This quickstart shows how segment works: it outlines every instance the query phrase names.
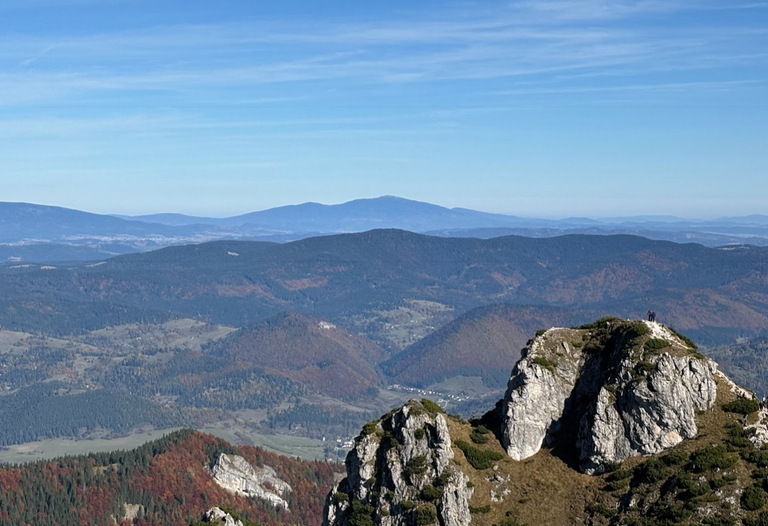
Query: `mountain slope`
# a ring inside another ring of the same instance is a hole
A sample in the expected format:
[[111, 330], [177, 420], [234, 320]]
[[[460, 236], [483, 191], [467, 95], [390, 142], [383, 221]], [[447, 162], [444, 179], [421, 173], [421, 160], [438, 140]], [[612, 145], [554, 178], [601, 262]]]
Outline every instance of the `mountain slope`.
[[768, 337], [761, 337], [729, 345], [721, 346], [706, 350], [707, 354], [719, 363], [722, 369], [732, 378], [741, 385], [753, 390], [761, 397], [768, 395]]
[[531, 334], [540, 328], [577, 323], [574, 315], [554, 308], [521, 307], [502, 304], [497, 304], [472, 310], [420, 340], [381, 365], [391, 381], [411, 386], [425, 387], [454, 376], [480, 376], [489, 388], [504, 388], [509, 377], [509, 363], [515, 363], [520, 357], [520, 351]]
[[359, 397], [380, 383], [374, 364], [382, 358], [383, 351], [371, 342], [323, 320], [311, 316], [292, 313], [285, 313], [240, 330], [213, 344], [207, 349], [208, 353], [234, 361], [257, 364], [268, 372], [283, 375], [294, 381], [310, 386], [318, 392], [336, 397], [349, 398]]
[[712, 247], [746, 243], [764, 246], [768, 243], [768, 224], [763, 216], [751, 216], [705, 220], [689, 220], [672, 216], [643, 216], [594, 219], [577, 217], [553, 220], [487, 213], [463, 208], [451, 208], [390, 196], [368, 199], [359, 199], [336, 205], [308, 203], [278, 207], [227, 218], [212, 218], [185, 216], [181, 214], [155, 214], [135, 217], [119, 216], [126, 219], [178, 226], [204, 225], [224, 227], [253, 235], [262, 235], [269, 232], [290, 232], [294, 234], [348, 232], [356, 232], [378, 228], [399, 228], [418, 232], [455, 237], [495, 237], [503, 235], [521, 235], [533, 237], [547, 237], [570, 234], [591, 234], [598, 235], [625, 234], [678, 242], [698, 242]]

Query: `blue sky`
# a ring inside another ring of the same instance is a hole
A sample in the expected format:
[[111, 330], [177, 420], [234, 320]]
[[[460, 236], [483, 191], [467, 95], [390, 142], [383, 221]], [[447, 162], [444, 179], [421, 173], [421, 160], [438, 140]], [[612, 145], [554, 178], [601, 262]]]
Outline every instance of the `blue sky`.
[[147, 213], [165, 211], [226, 216], [305, 200], [329, 203], [388, 194], [436, 203], [518, 215], [546, 217], [667, 214], [700, 218], [768, 212], [768, 1], [649, 1], [554, 0], [509, 2], [349, 1], [4, 0], [0, 5], [0, 200], [52, 204], [105, 213]]

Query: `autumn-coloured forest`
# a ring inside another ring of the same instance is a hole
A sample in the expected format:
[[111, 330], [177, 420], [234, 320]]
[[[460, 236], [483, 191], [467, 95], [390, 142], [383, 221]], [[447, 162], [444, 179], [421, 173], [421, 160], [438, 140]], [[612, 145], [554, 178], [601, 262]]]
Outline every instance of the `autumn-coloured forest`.
[[[343, 470], [341, 465], [322, 462], [300, 461], [251, 446], [234, 447], [214, 436], [190, 430], [181, 430], [133, 450], [64, 458], [30, 464], [0, 468], [0, 523], [27, 526], [99, 526], [110, 524], [145, 526], [186, 526], [200, 519], [203, 512], [214, 506], [226, 506], [245, 518], [266, 525], [299, 524], [320, 525], [324, 499], [332, 485], [335, 474]], [[255, 466], [271, 465], [280, 477], [292, 486], [293, 491], [288, 497], [290, 512], [275, 508], [263, 501], [232, 495], [215, 483], [208, 470], [221, 452], [240, 454]], [[125, 504], [140, 504], [144, 509], [135, 520], [124, 520]]]

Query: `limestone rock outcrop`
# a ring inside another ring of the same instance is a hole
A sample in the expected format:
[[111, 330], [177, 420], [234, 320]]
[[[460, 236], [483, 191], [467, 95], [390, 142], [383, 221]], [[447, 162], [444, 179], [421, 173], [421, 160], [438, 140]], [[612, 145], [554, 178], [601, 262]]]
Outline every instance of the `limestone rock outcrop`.
[[695, 352], [688, 343], [662, 325], [652, 322], [625, 322], [611, 318], [581, 329], [551, 329], [533, 339], [524, 351], [523, 357], [514, 368], [502, 406], [502, 437], [507, 453], [516, 460], [528, 458], [563, 434], [574, 445], [580, 468], [585, 473], [602, 472], [608, 464], [622, 461], [632, 456], [659, 453], [698, 433], [695, 420], [696, 412], [712, 409], [716, 398], [716, 364]]
[[242, 521], [236, 520], [229, 514], [217, 507], [209, 509], [204, 515], [202, 519], [206, 522], [216, 526], [243, 526]]
[[[413, 400], [364, 427], [346, 461], [346, 476], [327, 496], [323, 526], [461, 526], [502, 523], [517, 524], [666, 524], [670, 516], [682, 524], [756, 524], [764, 519], [768, 482], [764, 444], [768, 444], [768, 411], [751, 392], [734, 384], [685, 337], [658, 323], [605, 318], [578, 328], [556, 328], [536, 333], [513, 370], [504, 398], [490, 412], [470, 421], [445, 416], [433, 402]], [[624, 460], [638, 456], [649, 458], [623, 464]], [[683, 446], [674, 446], [693, 438], [701, 438]], [[708, 433], [699, 435], [698, 421]], [[596, 475], [592, 483], [582, 473]]]
[[446, 420], [440, 409], [431, 404], [410, 400], [405, 406], [392, 412], [381, 419], [367, 424], [356, 441], [356, 445], [346, 458], [347, 475], [332, 491], [327, 498], [323, 526], [346, 526], [359, 523], [362, 516], [376, 517], [376, 523], [385, 526], [438, 523], [443, 526], [466, 526], [470, 523], [469, 500], [473, 492], [467, 485], [468, 477], [451, 463], [454, 454]]
[[274, 469], [268, 465], [256, 469], [241, 456], [221, 454], [212, 470], [213, 477], [217, 484], [231, 492], [249, 497], [254, 497], [266, 500], [274, 505], [288, 509], [288, 504], [284, 497], [293, 490], [290, 485], [278, 477]]

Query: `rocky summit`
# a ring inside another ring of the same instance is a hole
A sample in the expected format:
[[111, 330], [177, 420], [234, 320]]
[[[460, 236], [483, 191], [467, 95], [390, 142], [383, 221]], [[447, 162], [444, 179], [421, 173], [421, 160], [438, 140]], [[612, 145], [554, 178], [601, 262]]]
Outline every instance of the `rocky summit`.
[[537, 453], [544, 443], [551, 443], [561, 430], [574, 438], [580, 469], [587, 473], [602, 472], [609, 465], [634, 456], [658, 453], [697, 435], [696, 412], [712, 409], [716, 399], [715, 364], [698, 353], [686, 342], [667, 328], [655, 322], [619, 323], [615, 320], [605, 320], [582, 329], [550, 329], [531, 341], [513, 371], [503, 405], [503, 442], [509, 456], [518, 461]]
[[347, 475], [327, 497], [323, 526], [428, 525], [453, 526], [476, 524], [483, 526], [560, 525], [627, 525], [648, 526], [678, 524], [768, 525], [768, 415], [752, 393], [733, 384], [688, 338], [658, 323], [605, 318], [581, 327], [541, 330], [528, 342], [512, 372], [504, 398], [480, 419], [469, 421], [446, 414], [430, 400], [412, 401], [364, 427], [346, 461]]

